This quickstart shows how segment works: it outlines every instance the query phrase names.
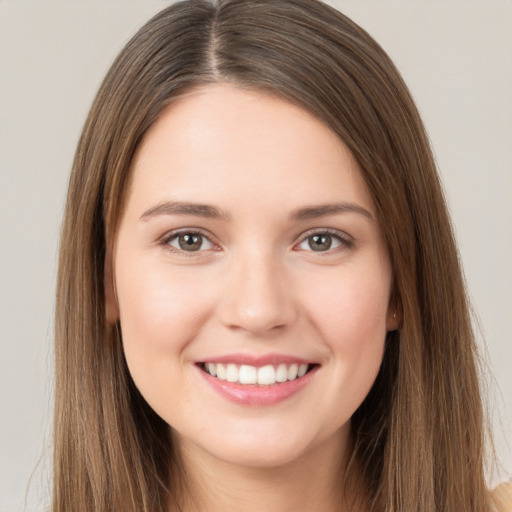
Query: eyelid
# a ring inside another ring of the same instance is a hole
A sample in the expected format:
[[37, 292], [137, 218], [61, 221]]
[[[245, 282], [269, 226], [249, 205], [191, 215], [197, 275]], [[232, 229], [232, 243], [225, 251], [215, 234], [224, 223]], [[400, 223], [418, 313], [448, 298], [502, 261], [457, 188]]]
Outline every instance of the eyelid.
[[[339, 240], [341, 247], [337, 247], [323, 251], [319, 251], [315, 254], [321, 255], [331, 253], [338, 249], [351, 248], [354, 244], [354, 239], [349, 235], [345, 232], [332, 228], [313, 228], [303, 233], [302, 233], [298, 242], [294, 244], [294, 250], [301, 250], [299, 249], [295, 249], [297, 247], [303, 243], [312, 236], [317, 235], [329, 235]], [[312, 249], [311, 251], [306, 252], [316, 253]]]
[[[200, 228], [180, 228], [165, 233], [158, 241], [158, 245], [162, 245], [168, 250], [174, 253], [188, 257], [200, 254], [210, 250], [219, 250], [220, 248], [219, 244], [214, 241], [212, 235], [206, 233]], [[208, 241], [214, 248], [202, 249], [195, 251], [186, 251], [170, 245], [171, 240], [172, 241], [182, 234], [199, 235]]]
[[[177, 248], [170, 245], [169, 242], [175, 239], [181, 234], [195, 234], [203, 237], [219, 251], [221, 246], [213, 240], [214, 237], [200, 228], [190, 227], [192, 228], [181, 228], [167, 232], [158, 240], [158, 244], [163, 246], [171, 252], [186, 256], [193, 256], [213, 249], [203, 249], [196, 251], [185, 251]], [[316, 235], [329, 235], [335, 238], [340, 242], [341, 248], [350, 248], [354, 245], [354, 241], [352, 237], [345, 232], [332, 228], [312, 228], [301, 234], [299, 240], [293, 245], [293, 250], [298, 251], [297, 247], [304, 242], [310, 237]], [[340, 248], [339, 246], [325, 251], [318, 251], [319, 255], [331, 253]], [[306, 252], [316, 252], [312, 250]]]

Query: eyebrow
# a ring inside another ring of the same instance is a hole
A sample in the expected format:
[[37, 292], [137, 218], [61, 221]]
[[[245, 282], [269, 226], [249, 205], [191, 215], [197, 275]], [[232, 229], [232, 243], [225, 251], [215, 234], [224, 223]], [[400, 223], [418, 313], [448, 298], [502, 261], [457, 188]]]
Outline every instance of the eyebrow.
[[[197, 203], [174, 201], [165, 201], [154, 206], [144, 212], [139, 219], [143, 220], [147, 220], [160, 215], [168, 215], [197, 216], [212, 219], [229, 220], [232, 216], [227, 212], [210, 205]], [[313, 219], [329, 215], [348, 213], [357, 213], [371, 220], [374, 219], [370, 211], [355, 203], [343, 202], [303, 207], [292, 211], [289, 216], [290, 220], [299, 221]]]
[[371, 220], [375, 220], [370, 211], [359, 205], [354, 203], [344, 202], [340, 203], [336, 203], [300, 208], [291, 212], [290, 217], [293, 220], [304, 220], [313, 219], [329, 215], [347, 213], [354, 213], [359, 214]]
[[195, 216], [213, 219], [229, 220], [230, 216], [227, 212], [221, 210], [211, 205], [187, 202], [173, 201], [165, 201], [154, 206], [144, 212], [139, 219], [143, 220], [147, 220], [160, 215], [170, 215]]

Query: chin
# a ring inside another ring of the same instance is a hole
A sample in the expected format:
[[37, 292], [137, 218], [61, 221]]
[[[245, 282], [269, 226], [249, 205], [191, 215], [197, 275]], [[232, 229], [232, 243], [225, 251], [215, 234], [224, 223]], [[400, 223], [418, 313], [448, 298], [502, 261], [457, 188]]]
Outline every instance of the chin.
[[250, 446], [246, 445], [241, 446], [231, 444], [229, 449], [224, 450], [212, 449], [209, 453], [218, 459], [230, 464], [246, 468], [263, 469], [272, 469], [282, 467], [288, 465], [301, 458], [303, 453], [291, 447], [283, 446], [273, 446], [267, 442], [262, 445], [253, 440]]
[[343, 437], [341, 432], [331, 436], [326, 432], [305, 431], [301, 432], [295, 426], [291, 428], [283, 428], [283, 425], [278, 426], [272, 423], [268, 425], [259, 425], [259, 428], [243, 429], [243, 422], [238, 429], [226, 429], [219, 435], [182, 439], [182, 448], [188, 447], [196, 453], [200, 452], [219, 461], [232, 465], [246, 468], [263, 469], [271, 469], [286, 466], [303, 459], [327, 448], [330, 457], [334, 448], [333, 441], [337, 449]]

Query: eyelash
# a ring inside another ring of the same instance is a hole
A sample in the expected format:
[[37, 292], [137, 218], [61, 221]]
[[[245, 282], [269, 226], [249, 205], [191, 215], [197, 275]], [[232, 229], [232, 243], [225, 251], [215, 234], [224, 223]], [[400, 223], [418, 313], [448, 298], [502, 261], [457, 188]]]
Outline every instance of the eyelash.
[[[327, 255], [341, 250], [353, 248], [354, 243], [353, 239], [346, 234], [337, 230], [331, 229], [313, 229], [303, 234], [299, 242], [294, 245], [294, 250], [298, 251], [297, 247], [305, 243], [314, 236], [327, 236], [331, 237], [337, 241], [339, 245], [333, 248], [329, 248], [324, 251], [315, 251], [311, 248], [308, 252], [316, 253], [321, 256]], [[193, 251], [188, 251], [174, 247], [170, 243], [175, 240], [181, 235], [199, 236], [214, 246], [217, 245], [210, 240], [209, 236], [198, 230], [182, 230], [168, 233], [159, 241], [159, 245], [163, 246], [170, 251], [181, 256], [192, 257], [208, 249]]]
[[324, 228], [326, 229], [314, 229], [307, 232], [302, 235], [301, 240], [296, 246], [301, 245], [310, 239], [315, 236], [328, 236], [338, 241], [339, 245], [336, 247], [328, 249], [324, 251], [314, 251], [312, 248], [309, 252], [316, 253], [321, 256], [326, 256], [343, 250], [352, 248], [354, 244], [353, 239], [345, 233], [334, 229]]
[[173, 232], [167, 234], [160, 240], [159, 245], [161, 245], [171, 252], [180, 255], [178, 256], [191, 257], [196, 256], [198, 252], [199, 254], [205, 250], [189, 251], [183, 250], [172, 246], [170, 243], [175, 240], [182, 235], [188, 235], [201, 237], [203, 241], [206, 240], [214, 246], [216, 245], [210, 239], [207, 235], [198, 230], [190, 229], [188, 230], [186, 229]]

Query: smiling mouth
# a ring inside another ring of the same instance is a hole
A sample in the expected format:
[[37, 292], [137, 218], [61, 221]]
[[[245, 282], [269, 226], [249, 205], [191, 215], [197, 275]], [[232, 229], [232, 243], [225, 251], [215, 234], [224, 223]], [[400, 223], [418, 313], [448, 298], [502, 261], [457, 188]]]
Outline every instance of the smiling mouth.
[[299, 364], [295, 363], [289, 364], [282, 363], [277, 365], [267, 365], [258, 367], [250, 365], [224, 364], [204, 362], [198, 365], [204, 372], [219, 380], [237, 384], [248, 385], [270, 386], [300, 379], [318, 365], [305, 363]]

